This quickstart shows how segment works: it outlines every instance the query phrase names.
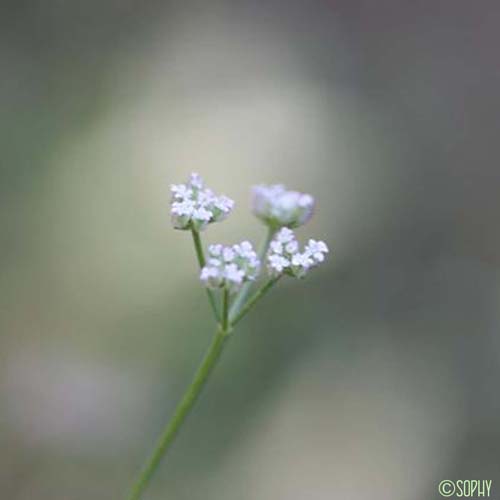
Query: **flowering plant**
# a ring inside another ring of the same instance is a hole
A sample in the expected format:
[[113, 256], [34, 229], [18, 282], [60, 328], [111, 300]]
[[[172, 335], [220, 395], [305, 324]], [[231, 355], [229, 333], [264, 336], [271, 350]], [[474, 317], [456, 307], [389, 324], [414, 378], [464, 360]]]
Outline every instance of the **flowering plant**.
[[[199, 279], [206, 289], [210, 305], [217, 323], [216, 333], [192, 381], [159, 439], [155, 449], [142, 470], [129, 495], [129, 500], [138, 500], [194, 404], [221, 354], [226, 341], [233, 333], [234, 327], [277, 282], [281, 277], [304, 278], [309, 271], [324, 261], [328, 248], [324, 242], [310, 239], [302, 251], [292, 229], [303, 225], [312, 217], [314, 202], [312, 195], [287, 190], [283, 185], [257, 186], [253, 187], [252, 212], [268, 227], [267, 236], [259, 252], [255, 251], [251, 243], [247, 241], [227, 246], [221, 244], [209, 245], [206, 258], [200, 234], [210, 224], [224, 220], [234, 208], [234, 201], [224, 195], [215, 195], [213, 191], [205, 187], [204, 182], [198, 174], [193, 173], [186, 184], [171, 185], [171, 217], [174, 228], [191, 232], [200, 269]], [[266, 275], [262, 285], [248, 298], [251, 287], [261, 275]]]

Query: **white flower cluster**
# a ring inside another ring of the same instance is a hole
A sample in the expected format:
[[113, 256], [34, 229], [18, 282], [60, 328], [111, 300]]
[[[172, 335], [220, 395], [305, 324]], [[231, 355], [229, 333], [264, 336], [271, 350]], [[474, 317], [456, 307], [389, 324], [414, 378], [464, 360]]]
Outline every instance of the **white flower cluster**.
[[271, 243], [267, 257], [267, 265], [269, 273], [275, 278], [283, 274], [287, 274], [294, 277], [301, 278], [307, 274], [308, 270], [324, 261], [326, 252], [328, 254], [328, 246], [322, 241], [318, 241], [310, 239], [305, 247], [303, 252], [299, 252], [299, 245], [292, 230], [283, 227], [276, 235]]
[[186, 184], [171, 185], [172, 200], [171, 205], [171, 215], [173, 226], [177, 229], [188, 229], [203, 230], [209, 223], [222, 221], [227, 217], [234, 207], [234, 201], [226, 196], [217, 196], [209, 189], [204, 187], [203, 179], [196, 173], [191, 173], [189, 180]]
[[311, 195], [302, 193], [295, 191], [289, 191], [281, 184], [267, 186], [263, 185], [253, 186], [252, 209], [253, 213], [260, 219], [273, 228], [287, 227], [294, 228], [303, 225], [311, 218], [314, 208], [314, 199]]
[[230, 246], [224, 246], [220, 244], [212, 245], [208, 246], [208, 253], [209, 255], [206, 266], [202, 268], [200, 275], [200, 279], [204, 285], [210, 288], [216, 288], [225, 287], [232, 293], [238, 291], [243, 283], [249, 281], [253, 281], [257, 278], [260, 268], [260, 262], [258, 257], [252, 246], [248, 241]]

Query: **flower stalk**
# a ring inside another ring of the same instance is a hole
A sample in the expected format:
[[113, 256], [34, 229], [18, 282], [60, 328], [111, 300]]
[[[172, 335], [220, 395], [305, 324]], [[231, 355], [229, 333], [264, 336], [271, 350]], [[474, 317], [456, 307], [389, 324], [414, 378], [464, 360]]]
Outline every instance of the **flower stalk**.
[[226, 288], [224, 288], [223, 293], [222, 326], [222, 330], [227, 333], [229, 328], [229, 290]]
[[214, 368], [219, 360], [228, 336], [226, 331], [218, 329], [214, 336], [210, 345], [203, 359], [196, 372], [192, 381], [178, 405], [171, 419], [160, 436], [154, 449], [133, 486], [127, 500], [139, 500], [146, 487], [157, 469], [163, 457], [172, 443], [183, 423], [194, 405]]
[[[238, 313], [242, 306], [247, 296], [253, 283], [249, 282], [244, 284], [238, 295], [236, 297], [231, 307], [230, 312], [230, 316], [234, 316]], [[273, 228], [269, 227], [267, 231], [266, 236], [262, 244], [258, 254], [260, 262], [264, 261], [266, 255], [270, 244], [274, 236], [275, 232]]]
[[[258, 186], [254, 188], [253, 213], [268, 226], [267, 235], [258, 254], [247, 240], [231, 246], [209, 245], [206, 259], [201, 240], [200, 232], [210, 224], [224, 220], [233, 209], [234, 201], [223, 195], [217, 196], [206, 187], [198, 174], [192, 174], [186, 184], [172, 185], [171, 219], [175, 229], [191, 231], [195, 251], [200, 269], [200, 280], [206, 288], [207, 296], [218, 326], [210, 345], [190, 384], [158, 440], [155, 448], [143, 467], [128, 496], [128, 500], [139, 500], [206, 384], [223, 351], [224, 347], [234, 328], [276, 283], [283, 275], [302, 279], [309, 270], [323, 261], [329, 249], [323, 241], [309, 240], [302, 253], [291, 228], [305, 224], [312, 215], [314, 204], [312, 196], [294, 191], [287, 191], [282, 185], [268, 186]], [[259, 276], [265, 261], [269, 279], [247, 300], [250, 289]], [[222, 292], [221, 311], [215, 295]]]
[[[203, 268], [205, 265], [205, 258], [203, 248], [202, 246], [200, 233], [196, 229], [191, 229], [192, 236], [197, 258], [200, 268]], [[220, 317], [217, 306], [216, 299], [212, 290], [208, 288], [206, 288], [207, 297], [215, 318], [218, 323], [220, 321]]]
[[259, 289], [254, 293], [243, 307], [236, 313], [234, 317], [230, 319], [230, 324], [233, 328], [253, 307], [272, 287], [279, 279], [279, 275], [278, 277], [272, 278], [268, 281]]

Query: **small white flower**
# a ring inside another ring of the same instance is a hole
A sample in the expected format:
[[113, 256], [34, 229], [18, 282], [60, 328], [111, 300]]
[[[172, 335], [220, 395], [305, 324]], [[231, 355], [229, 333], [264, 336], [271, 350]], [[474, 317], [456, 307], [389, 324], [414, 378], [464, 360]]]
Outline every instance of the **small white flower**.
[[215, 198], [213, 203], [214, 207], [214, 221], [219, 222], [225, 219], [230, 213], [234, 207], [234, 201], [226, 196], [223, 195]]
[[225, 262], [228, 263], [232, 262], [235, 256], [235, 253], [233, 249], [229, 247], [225, 247], [222, 252], [222, 255]]
[[214, 257], [219, 257], [222, 253], [223, 246], [220, 244], [211, 244], [213, 245], [209, 245], [208, 250], [211, 256], [212, 255]]
[[279, 242], [281, 241], [273, 240], [270, 244], [270, 249], [273, 253], [282, 255], [281, 254], [283, 253], [283, 243]]
[[212, 216], [211, 212], [201, 205], [200, 207], [193, 210], [193, 218], [204, 222], [208, 222], [211, 218]]
[[323, 262], [325, 258], [325, 254], [329, 252], [327, 245], [322, 241], [318, 241], [310, 239], [308, 243], [305, 248], [306, 253], [316, 262], [319, 263]]
[[202, 189], [195, 190], [193, 187], [193, 191], [196, 192], [198, 205], [203, 207], [210, 206], [214, 201], [215, 196], [213, 192], [209, 189], [205, 189], [201, 190]]
[[203, 188], [204, 184], [203, 180], [199, 174], [194, 172], [190, 174], [189, 183], [192, 187], [200, 190]]
[[172, 203], [172, 213], [180, 216], [189, 215], [193, 212], [194, 208], [194, 203], [190, 200], [187, 200], [183, 201], [176, 201]]
[[194, 203], [190, 200], [184, 200], [182, 201], [174, 201], [171, 206], [171, 214], [172, 222], [174, 227], [180, 229], [184, 228], [190, 221], [193, 213], [194, 207]]
[[214, 245], [209, 245], [208, 250], [209, 258], [206, 265], [202, 270], [200, 274], [200, 279], [205, 286], [212, 288], [226, 287], [232, 293], [236, 293], [244, 282], [255, 280], [259, 274], [260, 266], [260, 262], [257, 255], [252, 246], [247, 240], [243, 242], [232, 246]]
[[172, 186], [171, 184], [171, 191], [175, 199], [187, 199], [191, 198], [192, 194], [192, 190], [190, 188], [183, 184], [179, 184], [177, 185], [173, 184]]
[[231, 263], [231, 264], [226, 265], [224, 271], [224, 275], [225, 279], [231, 283], [231, 285], [235, 284], [238, 285], [242, 283], [245, 275], [244, 271], [238, 268], [236, 264]]
[[303, 208], [306, 208], [314, 205], [314, 199], [311, 195], [307, 194], [302, 194], [298, 199], [298, 205]]
[[314, 262], [313, 261], [308, 254], [304, 252], [305, 253], [297, 253], [293, 255], [292, 260], [292, 265], [295, 266], [299, 266], [303, 267], [307, 269], [312, 266]]
[[243, 257], [251, 257], [256, 256], [256, 255], [250, 242], [246, 241], [244, 241], [239, 245], [235, 245], [235, 248], [237, 248], [237, 252]]
[[308, 270], [313, 266], [314, 262], [306, 252], [302, 253], [296, 253], [292, 258], [292, 269], [293, 273], [296, 277], [300, 278], [304, 277]]
[[276, 237], [276, 241], [286, 244], [287, 243], [294, 241], [295, 237], [293, 232], [291, 229], [284, 227], [277, 233]]
[[200, 273], [200, 279], [205, 286], [212, 288], [216, 288], [221, 286], [222, 280], [222, 276], [218, 267], [213, 267], [205, 266]]
[[314, 207], [314, 199], [311, 195], [302, 193], [295, 191], [288, 191], [282, 184], [268, 186], [264, 185], [258, 185], [253, 188], [252, 206], [252, 210], [254, 214], [272, 228], [288, 227], [293, 228], [303, 225], [311, 218]]
[[272, 254], [268, 256], [268, 268], [271, 274], [275, 276], [282, 274], [283, 271], [290, 266], [290, 261], [281, 255], [276, 254]]
[[197, 173], [191, 173], [189, 180], [186, 184], [175, 184], [171, 186], [172, 197], [171, 210], [172, 223], [175, 228], [187, 230], [188, 229], [203, 230], [208, 224], [224, 220], [232, 210], [234, 206], [234, 201], [224, 195], [216, 196], [209, 188], [204, 188], [204, 184], [202, 179]]
[[271, 243], [267, 257], [267, 265], [270, 275], [276, 277], [285, 274], [295, 277], [300, 278], [304, 277], [311, 268], [324, 261], [324, 256], [328, 251], [326, 244], [321, 241], [309, 240], [303, 252], [299, 252], [299, 245], [293, 232], [287, 228], [282, 228], [275, 236]]
[[295, 241], [290, 241], [290, 242], [286, 244], [285, 249], [287, 253], [292, 254], [293, 254], [298, 251], [298, 242], [294, 240]]
[[260, 266], [260, 261], [258, 257], [250, 257], [248, 261], [248, 265], [249, 273], [252, 277], [252, 279], [256, 279]]

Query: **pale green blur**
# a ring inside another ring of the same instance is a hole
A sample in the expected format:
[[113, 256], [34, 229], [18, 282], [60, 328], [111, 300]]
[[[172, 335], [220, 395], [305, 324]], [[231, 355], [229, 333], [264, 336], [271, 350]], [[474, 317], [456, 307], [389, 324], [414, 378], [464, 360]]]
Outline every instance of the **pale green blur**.
[[169, 184], [183, 182], [191, 171], [198, 171], [215, 191], [232, 196], [238, 205], [228, 220], [203, 232], [205, 242], [233, 243], [247, 238], [258, 246], [266, 228], [250, 214], [250, 186], [278, 182], [316, 196], [314, 219], [297, 231], [299, 238], [325, 239], [331, 250], [327, 262], [302, 281], [284, 279], [240, 324], [212, 380], [149, 489], [148, 500], [416, 500], [438, 497], [437, 484], [444, 479], [492, 479], [492, 497], [500, 492], [500, 398], [497, 391], [500, 374], [499, 99], [498, 47], [500, 11], [489, 4], [451, 0], [439, 3], [322, 1], [45, 2], [32, 4], [10, 0], [0, 19], [1, 189], [0, 312], [0, 498], [12, 500], [121, 500], [184, 390], [214, 330], [189, 233], [172, 230], [169, 219]]

